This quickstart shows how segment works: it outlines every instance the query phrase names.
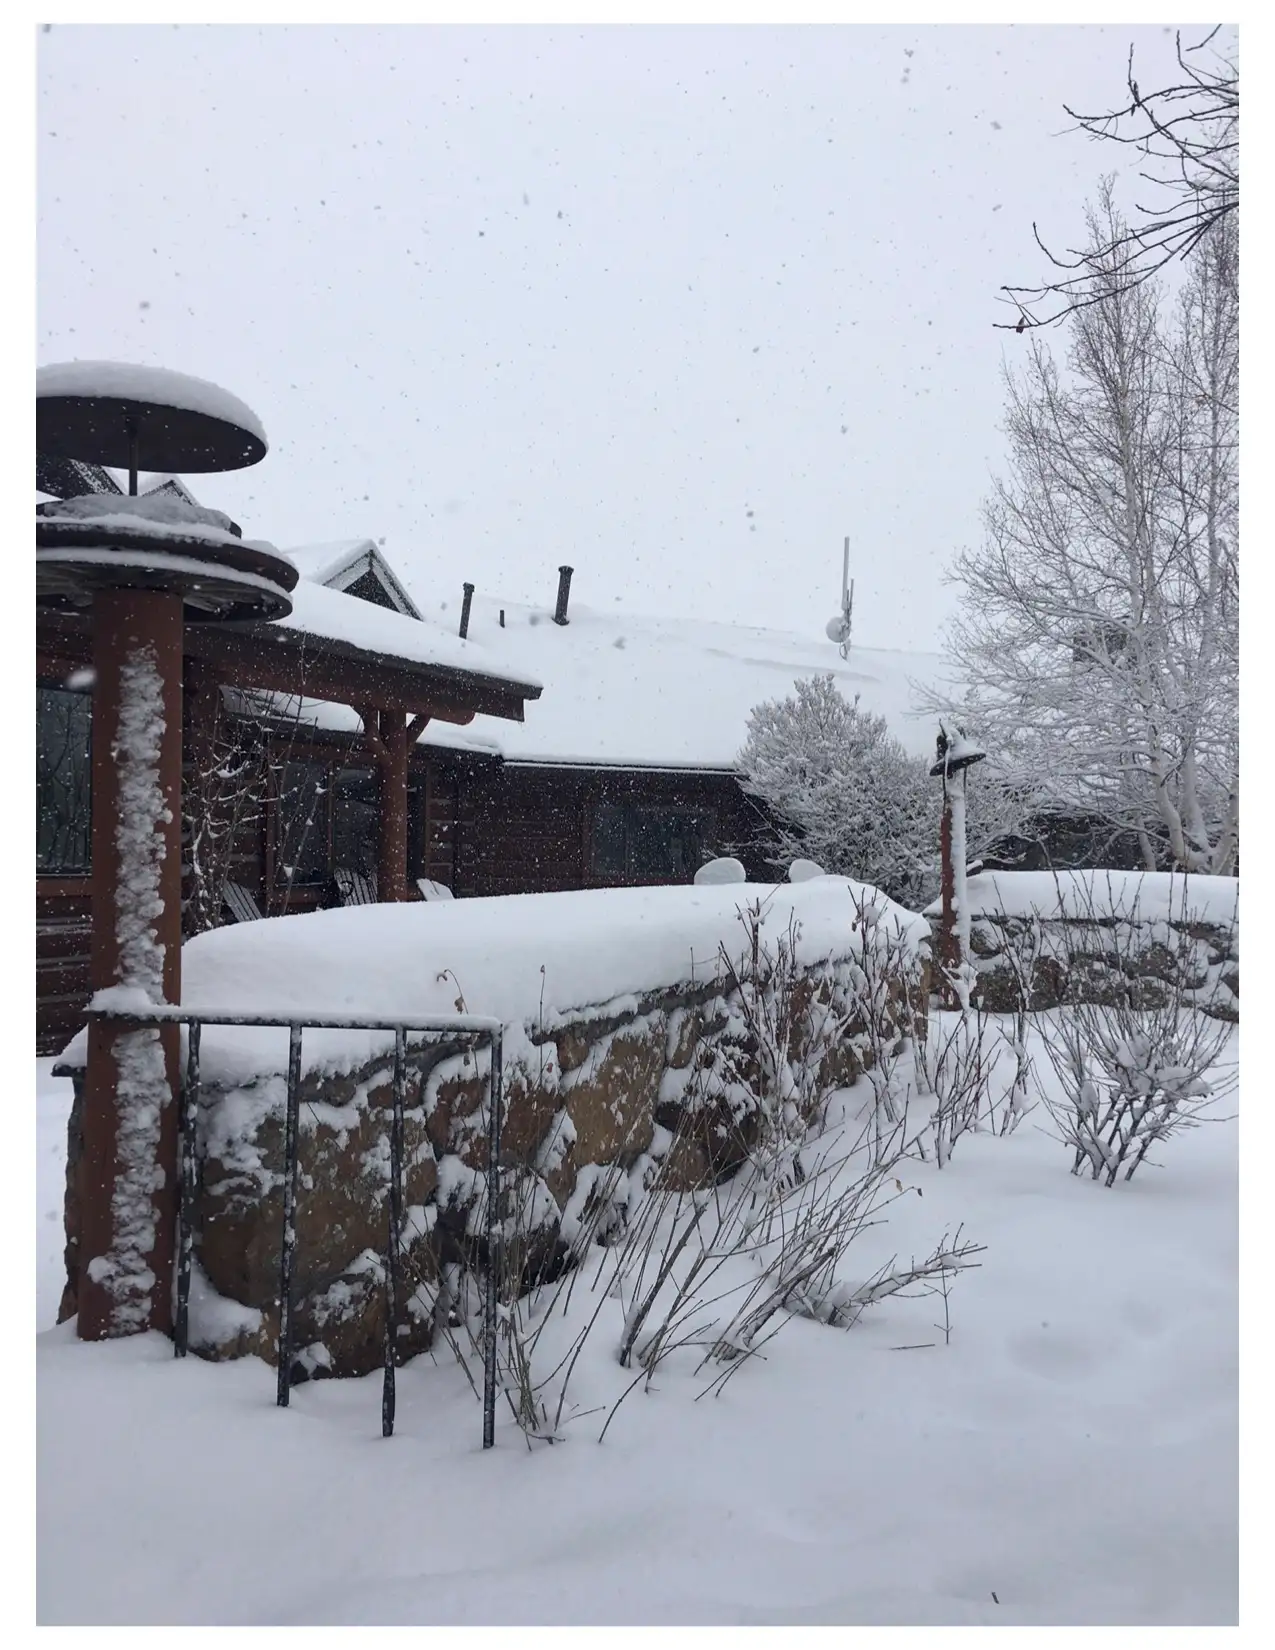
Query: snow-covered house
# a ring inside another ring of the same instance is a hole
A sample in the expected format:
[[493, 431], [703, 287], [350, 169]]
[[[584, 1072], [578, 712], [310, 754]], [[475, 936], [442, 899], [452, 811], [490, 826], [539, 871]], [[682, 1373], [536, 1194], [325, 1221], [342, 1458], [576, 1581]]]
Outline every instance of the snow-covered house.
[[[758, 810], [741, 788], [736, 763], [753, 706], [789, 691], [796, 678], [831, 671], [846, 694], [885, 716], [900, 739], [917, 754], [929, 754], [933, 730], [910, 715], [913, 679], [931, 679], [941, 662], [934, 656], [855, 648], [847, 661], [827, 639], [738, 626], [607, 613], [570, 600], [569, 581], [558, 583], [562, 601], [534, 607], [476, 594], [466, 610], [460, 595], [413, 598], [369, 539], [342, 545], [289, 549], [306, 583], [356, 590], [355, 579], [380, 582], [380, 592], [361, 582], [358, 592], [458, 632], [463, 618], [468, 636], [506, 669], [543, 681], [545, 691], [520, 725], [478, 716], [464, 728], [431, 722], [413, 752], [413, 847], [427, 876], [464, 896], [690, 881], [703, 860], [730, 849], [764, 880], [774, 874], [755, 854]], [[309, 703], [303, 714], [311, 733], [309, 783], [312, 794], [344, 784], [337, 763], [358, 722], [345, 707]]]
[[[184, 907], [189, 915], [213, 905], [241, 916], [307, 909], [341, 898], [340, 873], [378, 881], [383, 898], [411, 897], [424, 870], [423, 763], [412, 756], [417, 735], [433, 719], [461, 727], [475, 717], [518, 720], [541, 689], [534, 679], [512, 675], [476, 642], [463, 640], [401, 605], [406, 599], [374, 555], [361, 549], [321, 564], [331, 578], [352, 578], [349, 592], [302, 578], [294, 592], [292, 614], [278, 621], [224, 626], [185, 624], [183, 689]], [[85, 612], [42, 608], [37, 617], [37, 1037], [40, 1048], [57, 1049], [77, 1024], [88, 995], [93, 865], [90, 795], [92, 728], [92, 632]], [[109, 472], [56, 474], [47, 465], [37, 473], [38, 492], [66, 488], [64, 496], [119, 489]], [[219, 830], [199, 833], [202, 844], [219, 837], [214, 878], [195, 874], [208, 860], [190, 849], [196, 822], [215, 819]], [[335, 733], [294, 713], [311, 695], [339, 725]], [[186, 489], [172, 478], [161, 478], [142, 493]]]
[[[932, 730], [909, 716], [913, 683], [938, 671], [937, 657], [855, 648], [847, 662], [828, 640], [737, 626], [621, 615], [569, 600], [568, 580], [560, 582], [558, 603], [539, 607], [476, 596], [459, 635], [462, 601], [412, 589], [368, 538], [288, 548], [301, 574], [289, 619], [241, 628], [187, 626], [187, 798], [197, 795], [195, 742], [214, 698], [256, 742], [263, 794], [238, 818], [224, 874], [236, 898], [223, 912], [282, 914], [338, 903], [358, 875], [368, 887], [386, 851], [382, 725], [359, 695], [371, 682], [410, 712], [428, 700], [434, 714], [409, 725], [411, 744], [403, 763], [405, 892], [433, 880], [458, 897], [690, 881], [704, 860], [732, 850], [758, 878], [773, 874], [755, 852], [759, 813], [740, 785], [736, 762], [753, 706], [788, 691], [797, 677], [831, 671], [847, 694], [884, 715], [910, 749], [928, 754]], [[83, 672], [89, 657], [73, 617], [45, 615], [38, 630], [37, 975], [41, 1042], [52, 1045], [75, 1024], [87, 992], [89, 878], [88, 753], [91, 699]], [[38, 490], [58, 496], [120, 489], [111, 472], [46, 464], [37, 474]], [[140, 490], [189, 492], [175, 477], [148, 477]]]
[[[941, 665], [938, 657], [855, 647], [846, 661], [828, 640], [735, 625], [622, 614], [571, 601], [563, 624], [555, 622], [555, 605], [530, 606], [474, 596], [467, 632], [510, 668], [533, 671], [546, 689], [521, 726], [498, 726], [480, 717], [464, 730], [447, 730], [445, 750], [431, 728], [423, 736], [431, 776], [428, 851], [430, 874], [465, 895], [690, 880], [704, 859], [729, 850], [743, 859], [750, 873], [768, 881], [775, 874], [755, 856], [758, 810], [740, 787], [737, 761], [754, 705], [790, 693], [796, 678], [831, 672], [846, 696], [885, 716], [896, 735], [919, 756], [932, 750], [933, 728], [911, 716], [912, 681], [932, 679]], [[435, 598], [420, 605], [426, 617], [457, 622], [461, 603]], [[479, 737], [492, 742], [500, 754], [457, 750]]]

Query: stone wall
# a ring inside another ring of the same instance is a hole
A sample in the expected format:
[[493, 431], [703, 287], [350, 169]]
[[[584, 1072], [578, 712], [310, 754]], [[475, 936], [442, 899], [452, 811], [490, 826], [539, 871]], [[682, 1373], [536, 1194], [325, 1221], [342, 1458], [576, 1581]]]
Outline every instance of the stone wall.
[[1176, 989], [1209, 1016], [1239, 1022], [1238, 929], [1204, 922], [1131, 922], [1123, 917], [1047, 918], [984, 913], [972, 918], [970, 944], [979, 978], [974, 997], [993, 1013], [1014, 1010], [1024, 999], [1031, 1010], [1054, 1009], [1068, 999], [1106, 1003], [1131, 997], [1136, 1006], [1149, 1008], [1165, 1004]]
[[[661, 1170], [666, 1184], [684, 1190], [730, 1176], [745, 1161], [761, 1122], [764, 1089], [740, 991], [715, 978], [556, 1015], [552, 1026], [506, 1027], [502, 1166], [512, 1170], [523, 1215], [523, 1276], [527, 1286], [558, 1268], [607, 1167], [618, 1211]], [[383, 1359], [384, 1255], [387, 1242], [392, 1056], [387, 1053], [341, 1074], [313, 1070], [303, 1075], [294, 1288], [295, 1373], [363, 1374]], [[190, 1313], [192, 1349], [212, 1357], [277, 1356], [285, 1079], [277, 1070], [234, 1088], [205, 1084], [200, 1105], [194, 1283]], [[487, 1144], [488, 1059], [452, 1044], [409, 1042], [407, 1107], [405, 1112], [402, 1353], [407, 1356], [431, 1345], [440, 1276], [450, 1264], [483, 1263], [482, 1210]], [[860, 1000], [864, 977], [847, 958], [791, 973], [775, 995], [775, 980], [744, 981], [743, 991], [768, 990], [790, 1053], [808, 1075], [811, 1095], [853, 1084], [871, 1058]], [[925, 1012], [927, 981], [923, 958], [913, 956], [911, 979], [890, 978], [886, 1014], [895, 1029]], [[62, 1316], [74, 1313], [77, 1255], [74, 1171], [68, 1168], [68, 1286]], [[70, 1154], [78, 1143], [79, 1080]]]

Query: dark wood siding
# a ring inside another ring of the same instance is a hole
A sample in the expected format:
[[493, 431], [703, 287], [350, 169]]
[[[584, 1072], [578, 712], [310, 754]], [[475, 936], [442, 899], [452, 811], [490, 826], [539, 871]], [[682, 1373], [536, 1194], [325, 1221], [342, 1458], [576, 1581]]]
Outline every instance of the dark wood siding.
[[37, 1052], [45, 1055], [58, 1053], [79, 1027], [88, 997], [91, 932], [91, 903], [89, 879], [47, 879], [39, 879], [36, 903], [36, 1014]]
[[539, 767], [517, 764], [462, 770], [445, 759], [431, 762], [427, 789], [426, 834], [427, 874], [450, 887], [458, 898], [683, 880], [660, 875], [638, 876], [598, 870], [593, 848], [593, 823], [599, 806], [629, 804], [645, 809], [691, 812], [702, 819], [704, 858], [725, 852], [739, 853], [751, 875], [769, 881], [773, 875], [749, 848], [757, 824], [755, 811], [731, 775]]

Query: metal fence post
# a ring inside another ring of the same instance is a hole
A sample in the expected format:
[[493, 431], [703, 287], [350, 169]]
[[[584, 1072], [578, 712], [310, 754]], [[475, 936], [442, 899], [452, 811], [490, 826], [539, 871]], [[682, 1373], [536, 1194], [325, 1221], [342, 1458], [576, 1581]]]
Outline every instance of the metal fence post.
[[498, 1285], [499, 1260], [497, 1235], [498, 1221], [500, 1143], [503, 1101], [503, 1039], [500, 1030], [492, 1034], [491, 1049], [489, 1138], [488, 1144], [486, 1229], [487, 1269], [484, 1320], [485, 1340], [483, 1448], [489, 1450], [494, 1444], [497, 1373], [498, 1317], [499, 1304]]
[[188, 1320], [193, 1240], [192, 1219], [195, 1173], [195, 1137], [199, 1087], [199, 1059], [201, 1024], [197, 1019], [189, 1023], [186, 1075], [182, 1091], [180, 1120], [181, 1144], [178, 1234], [177, 1298], [174, 1334], [174, 1357], [185, 1358], [188, 1348]]
[[290, 1025], [284, 1148], [283, 1200], [280, 1270], [280, 1316], [277, 1381], [277, 1405], [286, 1408], [289, 1402], [292, 1328], [292, 1283], [296, 1230], [295, 1216], [299, 1147], [299, 1097], [302, 1027], [295, 1022]]

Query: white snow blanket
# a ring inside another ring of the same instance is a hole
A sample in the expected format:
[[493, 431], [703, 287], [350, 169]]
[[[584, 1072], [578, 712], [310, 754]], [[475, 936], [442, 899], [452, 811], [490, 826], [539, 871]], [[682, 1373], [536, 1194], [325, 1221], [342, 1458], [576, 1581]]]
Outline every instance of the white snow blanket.
[[[468, 635], [493, 658], [498, 669], [521, 679], [529, 675], [545, 684], [544, 698], [528, 708], [524, 724], [510, 724], [479, 716], [471, 726], [475, 736], [495, 736], [509, 761], [732, 770], [745, 739], [749, 715], [758, 703], [792, 694], [795, 679], [831, 673], [844, 698], [885, 717], [893, 734], [916, 756], [933, 753], [936, 723], [914, 714], [917, 684], [939, 682], [946, 668], [941, 656], [855, 646], [846, 660], [823, 638], [739, 625], [607, 612], [572, 601], [567, 626], [554, 624], [551, 611], [479, 593], [473, 599]], [[459, 596], [442, 603], [421, 580], [406, 581], [423, 615], [455, 632]]]
[[[183, 947], [183, 1007], [225, 1012], [379, 1018], [468, 1014], [493, 1016], [513, 1028], [543, 1021], [546, 1029], [587, 1017], [588, 1008], [615, 1013], [645, 992], [715, 977], [720, 944], [739, 955], [745, 947], [741, 913], [759, 900], [763, 908], [762, 934], [775, 944], [793, 919], [799, 924], [797, 960], [804, 967], [847, 956], [855, 949], [851, 929], [858, 903], [867, 902], [917, 946], [929, 936], [929, 924], [863, 884], [831, 877], [796, 885], [745, 884], [614, 889], [352, 907], [233, 925], [198, 936]], [[202, 1069], [208, 1082], [239, 1083], [286, 1069], [287, 1032], [256, 1028], [207, 1027], [202, 1036]], [[388, 1034], [314, 1029], [303, 1036], [306, 1069], [351, 1070], [387, 1046]], [[81, 1031], [62, 1057], [72, 1064], [82, 1060], [87, 1038]]]
[[[1238, 878], [1177, 873], [1106, 870], [1045, 872], [984, 872], [966, 879], [970, 916], [1039, 917], [1046, 921], [1079, 920], [1107, 916], [1145, 923], [1190, 921], [1230, 928], [1238, 919]], [[942, 902], [936, 899], [926, 910], [926, 916], [939, 916]]]

